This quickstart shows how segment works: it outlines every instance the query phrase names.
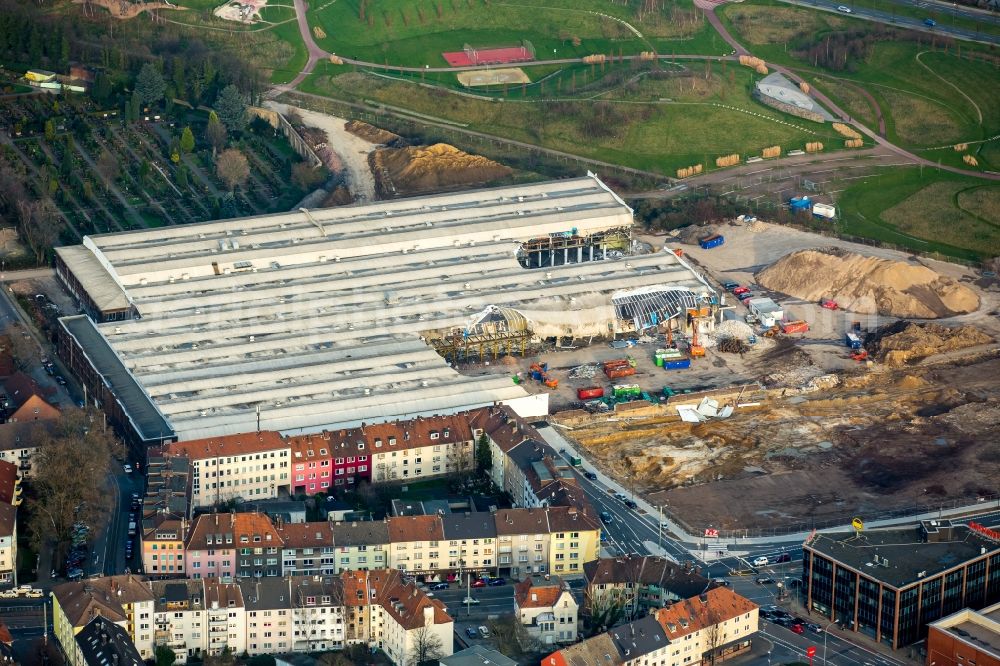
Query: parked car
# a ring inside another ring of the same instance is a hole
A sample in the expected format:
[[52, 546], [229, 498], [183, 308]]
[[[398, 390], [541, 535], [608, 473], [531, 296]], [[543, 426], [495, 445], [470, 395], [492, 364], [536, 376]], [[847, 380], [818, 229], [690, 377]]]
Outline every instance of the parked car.
[[732, 585], [731, 581], [725, 578], [718, 578], [714, 580], [718, 584], [722, 586], [731, 587]]
[[823, 633], [823, 628], [819, 624], [811, 623], [805, 623], [805, 628], [811, 632], [816, 633]]
[[638, 509], [638, 503], [633, 500], [629, 499], [624, 501], [624, 502], [629, 508], [634, 509]]
[[449, 588], [449, 584], [446, 582], [438, 582], [430, 585], [430, 590], [445, 590]]
[[506, 580], [503, 578], [491, 578], [488, 582], [488, 586], [502, 586], [506, 584]]
[[55, 377], [55, 381], [59, 384], [63, 386], [67, 385], [67, 381], [60, 375], [56, 375]]
[[32, 588], [24, 595], [28, 598], [35, 599], [41, 598], [45, 595], [42, 589]]
[[799, 634], [804, 634], [805, 630], [804, 626], [800, 623], [795, 623], [789, 627], [794, 633]]
[[767, 566], [769, 563], [769, 559], [765, 556], [760, 556], [753, 559], [752, 563], [754, 567], [758, 567]]
[[480, 604], [480, 600], [470, 596], [466, 596], [462, 601], [462, 605], [476, 605]]
[[132, 466], [129, 464], [124, 464], [123, 466], [123, 470], [126, 474], [130, 474], [134, 471], [133, 470]]
[[29, 584], [23, 584], [15, 588], [15, 592], [19, 595], [25, 594], [31, 590], [32, 586]]
[[732, 293], [737, 296], [746, 293], [750, 292], [750, 289], [744, 286], [738, 286], [732, 290]]
[[16, 598], [19, 596], [16, 590], [12, 589], [8, 589], [0, 591], [0, 599], [9, 599]]
[[478, 633], [476, 629], [472, 627], [467, 627], [465, 630], [467, 637], [472, 638], [474, 638], [473, 639], [478, 637]]
[[482, 588], [487, 586], [487, 582], [481, 579], [477, 579], [471, 582], [471, 588]]
[[723, 288], [728, 291], [733, 289], [739, 286], [739, 282], [726, 281], [721, 284]]
[[614, 496], [617, 499], [623, 502], [627, 500], [627, 496], [624, 494], [620, 492], [616, 492]]
[[478, 632], [481, 637], [485, 639], [489, 638], [490, 637], [490, 633], [488, 629], [484, 626], [479, 626], [478, 628]]

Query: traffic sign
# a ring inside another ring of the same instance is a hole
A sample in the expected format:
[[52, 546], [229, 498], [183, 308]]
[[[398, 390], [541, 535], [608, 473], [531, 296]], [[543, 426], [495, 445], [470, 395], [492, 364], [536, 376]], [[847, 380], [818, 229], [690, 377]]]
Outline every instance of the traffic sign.
[[706, 528], [704, 532], [704, 536], [710, 538], [719, 538], [719, 530], [714, 528]]
[[860, 517], [855, 517], [852, 521], [852, 526], [855, 530], [861, 532], [864, 528], [864, 524]]

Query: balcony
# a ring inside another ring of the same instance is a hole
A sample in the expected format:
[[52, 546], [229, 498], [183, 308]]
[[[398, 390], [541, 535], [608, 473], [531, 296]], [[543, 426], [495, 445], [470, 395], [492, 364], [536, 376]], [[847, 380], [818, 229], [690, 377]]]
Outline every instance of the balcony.
[[215, 616], [209, 615], [208, 621], [210, 626], [219, 624], [226, 625], [228, 621], [228, 614], [224, 615]]

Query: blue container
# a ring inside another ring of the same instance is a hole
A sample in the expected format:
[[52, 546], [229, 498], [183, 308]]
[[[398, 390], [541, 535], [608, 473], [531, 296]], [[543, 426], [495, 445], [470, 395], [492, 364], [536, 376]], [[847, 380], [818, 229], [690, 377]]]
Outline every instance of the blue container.
[[669, 370], [674, 369], [686, 369], [690, 367], [690, 361], [689, 357], [684, 359], [674, 360], [667, 360], [664, 364], [664, 368]]
[[540, 381], [542, 377], [542, 372], [538, 371], [532, 371], [531, 376], [533, 380]]
[[542, 370], [543, 372], [547, 372], [549, 368], [547, 362], [542, 362], [544, 363], [541, 363]]

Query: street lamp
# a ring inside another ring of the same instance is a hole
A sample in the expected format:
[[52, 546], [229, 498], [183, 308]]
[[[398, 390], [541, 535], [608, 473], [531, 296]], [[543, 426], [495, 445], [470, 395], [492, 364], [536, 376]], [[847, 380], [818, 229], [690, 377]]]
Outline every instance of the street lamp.
[[824, 666], [826, 666], [827, 662], [826, 656], [827, 654], [827, 638], [830, 626], [836, 624], [836, 620], [831, 620], [824, 628], [823, 632], [824, 636], [823, 647], [823, 662]]

